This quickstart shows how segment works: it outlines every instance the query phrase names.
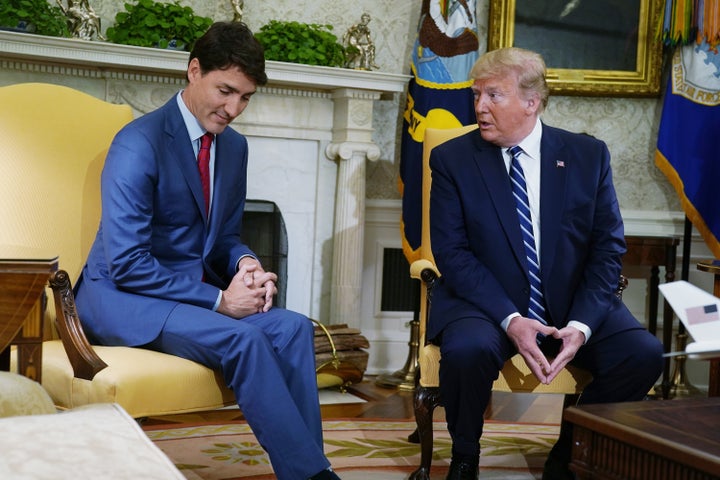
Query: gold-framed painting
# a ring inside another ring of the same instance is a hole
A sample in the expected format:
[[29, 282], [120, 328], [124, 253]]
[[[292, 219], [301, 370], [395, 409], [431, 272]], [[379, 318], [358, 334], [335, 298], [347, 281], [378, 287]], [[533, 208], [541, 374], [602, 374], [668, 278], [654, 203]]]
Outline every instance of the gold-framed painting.
[[664, 0], [490, 0], [488, 50], [512, 46], [525, 48], [540, 53], [546, 62], [548, 83], [552, 93], [562, 95], [605, 96], [656, 96], [660, 94], [660, 82], [662, 63], [662, 44], [658, 33]]

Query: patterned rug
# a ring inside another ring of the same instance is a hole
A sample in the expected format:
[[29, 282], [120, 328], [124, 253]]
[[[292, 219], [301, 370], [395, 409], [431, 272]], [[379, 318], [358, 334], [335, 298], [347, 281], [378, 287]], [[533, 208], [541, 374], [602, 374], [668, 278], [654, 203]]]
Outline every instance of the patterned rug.
[[[238, 422], [221, 424], [151, 426], [144, 428], [147, 434], [170, 458], [189, 480], [274, 479], [268, 458], [257, 442], [247, 424]], [[344, 480], [379, 478], [390, 480], [406, 478], [420, 463], [419, 445], [407, 442], [407, 437], [415, 428], [414, 422], [358, 419], [328, 420], [323, 422], [325, 450], [334, 468]], [[558, 434], [559, 426], [553, 425], [502, 423], [487, 421], [481, 443], [481, 478], [511, 480], [540, 479], [543, 462]], [[445, 478], [449, 464], [451, 444], [444, 422], [434, 422], [434, 455], [431, 473], [432, 480]]]

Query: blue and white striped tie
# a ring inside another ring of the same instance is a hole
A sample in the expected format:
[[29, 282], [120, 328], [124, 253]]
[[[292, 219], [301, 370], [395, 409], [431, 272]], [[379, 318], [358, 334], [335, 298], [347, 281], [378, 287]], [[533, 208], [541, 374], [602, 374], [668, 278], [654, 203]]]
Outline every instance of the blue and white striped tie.
[[512, 157], [510, 169], [510, 174], [512, 189], [516, 204], [527, 259], [531, 290], [528, 316], [537, 320], [546, 325], [544, 299], [542, 291], [537, 251], [534, 237], [526, 183], [523, 171], [518, 159], [523, 150], [518, 146], [507, 149]]

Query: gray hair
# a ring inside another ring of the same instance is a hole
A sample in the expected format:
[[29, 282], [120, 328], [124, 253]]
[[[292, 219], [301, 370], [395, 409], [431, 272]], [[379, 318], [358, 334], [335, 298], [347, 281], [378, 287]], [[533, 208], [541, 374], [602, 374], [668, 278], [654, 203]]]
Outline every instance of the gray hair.
[[538, 113], [542, 112], [547, 105], [549, 94], [549, 90], [546, 80], [546, 65], [541, 55], [532, 51], [515, 47], [508, 47], [491, 51], [484, 54], [476, 61], [470, 72], [470, 79], [475, 80], [484, 80], [489, 78], [512, 75], [516, 77], [521, 94], [525, 97], [532, 93], [538, 94], [540, 101]]

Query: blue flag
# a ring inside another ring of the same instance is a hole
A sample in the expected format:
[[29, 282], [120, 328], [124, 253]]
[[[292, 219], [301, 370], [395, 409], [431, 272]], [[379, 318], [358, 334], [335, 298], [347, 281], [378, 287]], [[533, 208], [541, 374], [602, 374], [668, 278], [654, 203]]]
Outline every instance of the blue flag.
[[411, 58], [412, 77], [409, 83], [406, 109], [404, 113], [401, 146], [400, 175], [400, 191], [402, 195], [402, 215], [401, 230], [404, 254], [410, 263], [419, 258], [418, 250], [421, 243], [422, 195], [422, 144], [426, 128], [452, 128], [476, 122], [473, 105], [473, 94], [470, 88], [469, 71], [478, 57], [478, 45], [475, 0], [424, 0], [421, 9], [420, 23]]
[[677, 192], [685, 214], [699, 232], [715, 257], [720, 259], [720, 196], [718, 192], [718, 181], [720, 174], [720, 54], [705, 43], [678, 47], [674, 55], [659, 130], [655, 163], [666, 176]]

